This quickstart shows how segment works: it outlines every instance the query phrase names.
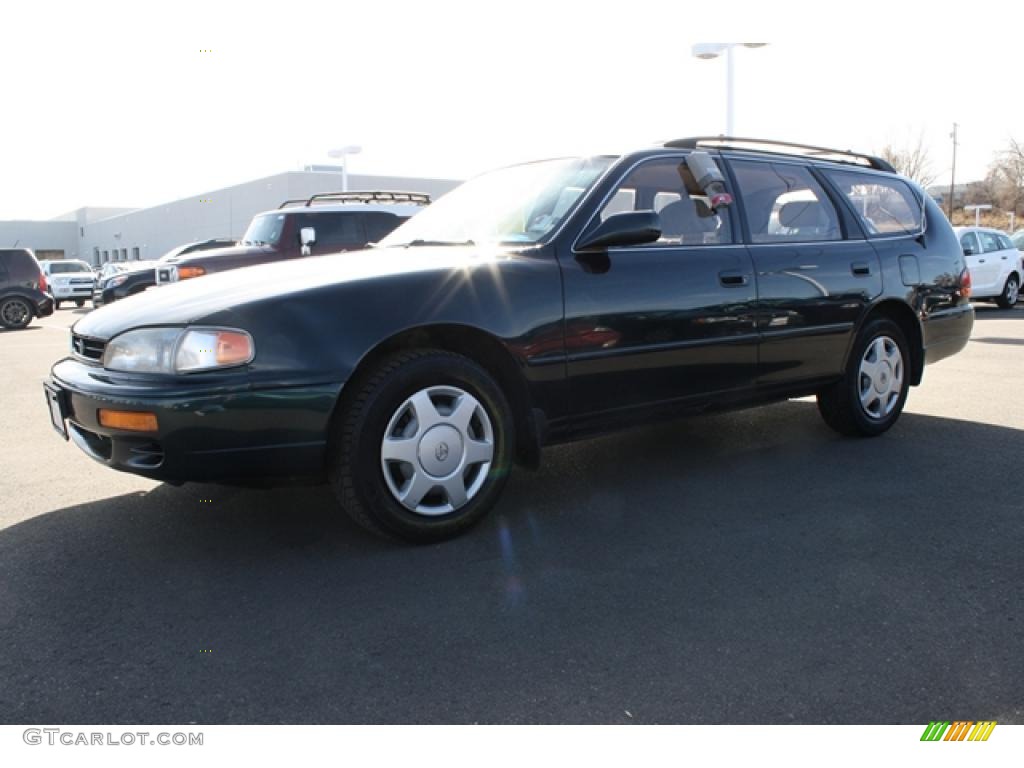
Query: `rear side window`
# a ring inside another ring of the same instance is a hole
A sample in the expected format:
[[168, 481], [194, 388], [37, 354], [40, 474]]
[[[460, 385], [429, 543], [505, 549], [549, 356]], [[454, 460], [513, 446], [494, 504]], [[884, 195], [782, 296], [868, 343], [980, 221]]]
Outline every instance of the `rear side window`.
[[804, 242], [840, 240], [842, 236], [836, 211], [825, 192], [807, 169], [800, 166], [778, 163], [735, 160], [731, 162], [735, 173], [749, 224], [753, 243]]
[[6, 273], [6, 278], [17, 282], [32, 279], [42, 271], [36, 259], [27, 251], [16, 249], [0, 252], [0, 272]]
[[350, 213], [305, 213], [296, 215], [295, 230], [297, 236], [302, 227], [314, 227], [316, 234], [316, 244], [322, 246], [343, 245], [361, 245], [366, 243], [366, 237], [361, 222], [362, 215]]
[[1001, 250], [1011, 250], [1015, 248], [1015, 247], [1008, 236], [1001, 234], [997, 234], [996, 236], [1001, 246]]
[[982, 231], [978, 233], [981, 242], [983, 252], [991, 252], [1003, 250], [995, 233]]
[[828, 177], [850, 201], [869, 235], [917, 234], [922, 228], [922, 206], [918, 195], [904, 182], [899, 179], [848, 171], [825, 171]]

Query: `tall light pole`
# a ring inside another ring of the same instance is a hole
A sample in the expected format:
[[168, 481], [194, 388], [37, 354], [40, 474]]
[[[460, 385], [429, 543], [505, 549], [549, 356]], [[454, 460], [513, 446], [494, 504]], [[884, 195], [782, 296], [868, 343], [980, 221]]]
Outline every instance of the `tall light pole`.
[[342, 191], [348, 191], [347, 156], [358, 154], [362, 151], [362, 147], [357, 145], [349, 145], [337, 149], [333, 149], [328, 152], [328, 156], [335, 159], [340, 158], [342, 166]]
[[734, 74], [733, 49], [737, 47], [754, 48], [764, 47], [768, 43], [699, 43], [692, 46], [692, 55], [699, 59], [714, 59], [724, 54], [726, 59], [726, 136], [734, 136]]

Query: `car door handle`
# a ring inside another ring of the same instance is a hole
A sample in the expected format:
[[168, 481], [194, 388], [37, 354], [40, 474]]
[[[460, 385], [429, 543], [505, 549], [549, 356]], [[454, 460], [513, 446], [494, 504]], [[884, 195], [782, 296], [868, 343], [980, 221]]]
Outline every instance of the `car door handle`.
[[870, 265], [862, 262], [855, 262], [851, 264], [851, 270], [854, 275], [863, 276], [871, 275]]
[[978, 259], [979, 264], [980, 263], [984, 263], [985, 261], [985, 259]]
[[719, 273], [719, 277], [720, 281], [723, 286], [745, 286], [748, 282], [748, 276], [742, 272], [732, 271], [724, 271]]

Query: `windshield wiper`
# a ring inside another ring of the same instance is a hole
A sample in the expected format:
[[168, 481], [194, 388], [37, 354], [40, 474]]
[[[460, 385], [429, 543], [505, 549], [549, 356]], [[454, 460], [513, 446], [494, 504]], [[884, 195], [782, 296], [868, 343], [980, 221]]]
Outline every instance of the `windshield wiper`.
[[405, 247], [434, 246], [471, 246], [476, 244], [473, 240], [455, 241], [435, 240], [415, 239], [402, 245]]

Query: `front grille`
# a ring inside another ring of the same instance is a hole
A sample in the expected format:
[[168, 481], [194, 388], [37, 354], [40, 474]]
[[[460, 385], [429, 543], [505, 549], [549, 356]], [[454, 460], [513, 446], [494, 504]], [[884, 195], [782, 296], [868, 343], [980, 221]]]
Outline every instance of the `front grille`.
[[84, 359], [94, 361], [99, 361], [102, 359], [106, 342], [77, 335], [72, 333], [72, 348], [74, 356]]
[[92, 285], [94, 281], [88, 278], [82, 278], [80, 279], [71, 279], [70, 283], [74, 285], [84, 285], [82, 284]]

